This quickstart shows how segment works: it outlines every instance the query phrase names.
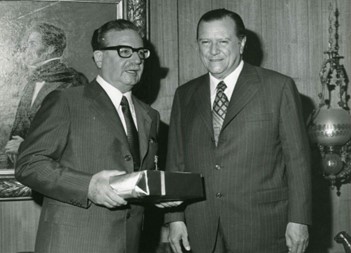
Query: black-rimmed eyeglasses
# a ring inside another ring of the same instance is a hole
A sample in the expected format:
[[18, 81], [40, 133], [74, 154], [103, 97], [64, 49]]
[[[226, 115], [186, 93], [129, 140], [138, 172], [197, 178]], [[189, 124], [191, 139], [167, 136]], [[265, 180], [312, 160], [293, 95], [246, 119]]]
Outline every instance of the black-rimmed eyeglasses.
[[129, 46], [123, 45], [119, 45], [121, 46], [113, 46], [100, 48], [99, 50], [116, 50], [118, 54], [121, 58], [130, 58], [133, 54], [136, 51], [140, 59], [144, 60], [150, 57], [150, 50], [146, 48], [134, 48]]

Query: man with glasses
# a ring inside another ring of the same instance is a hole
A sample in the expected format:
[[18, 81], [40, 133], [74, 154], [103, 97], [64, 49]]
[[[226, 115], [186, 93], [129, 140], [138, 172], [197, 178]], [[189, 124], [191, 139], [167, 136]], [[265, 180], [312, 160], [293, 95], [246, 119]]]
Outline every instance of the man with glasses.
[[94, 51], [93, 56], [100, 73], [89, 85], [51, 93], [44, 102], [34, 121], [33, 126], [20, 148], [16, 177], [19, 181], [44, 195], [44, 199], [35, 248], [35, 253], [92, 252], [137, 253], [144, 207], [130, 204], [116, 193], [109, 185], [109, 177], [139, 170], [151, 169], [154, 165], [154, 158], [157, 152], [157, 134], [159, 123], [159, 113], [134, 97], [131, 93], [132, 88], [140, 81], [145, 61], [150, 55], [150, 51], [143, 47], [143, 41], [135, 24], [125, 20], [113, 20], [103, 25], [94, 32], [91, 43]]

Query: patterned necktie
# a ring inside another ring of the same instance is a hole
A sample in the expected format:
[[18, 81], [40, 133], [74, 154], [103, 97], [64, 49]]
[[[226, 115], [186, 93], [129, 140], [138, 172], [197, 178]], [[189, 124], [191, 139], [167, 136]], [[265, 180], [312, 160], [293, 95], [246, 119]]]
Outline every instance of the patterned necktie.
[[213, 105], [213, 121], [214, 135], [216, 146], [217, 146], [219, 136], [223, 123], [227, 110], [229, 103], [229, 101], [227, 97], [224, 92], [227, 87], [225, 83], [222, 80], [217, 86], [217, 91], [215, 99]]
[[140, 166], [140, 161], [139, 144], [138, 133], [136, 128], [134, 122], [130, 109], [129, 104], [127, 98], [123, 95], [121, 102], [121, 106], [125, 121], [127, 130], [127, 137], [131, 153], [133, 158], [134, 164], [134, 169], [135, 171], [139, 170]]

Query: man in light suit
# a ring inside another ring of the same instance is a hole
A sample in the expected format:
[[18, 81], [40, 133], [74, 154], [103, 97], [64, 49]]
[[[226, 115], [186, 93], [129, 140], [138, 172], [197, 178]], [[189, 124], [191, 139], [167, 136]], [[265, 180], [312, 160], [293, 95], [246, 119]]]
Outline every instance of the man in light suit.
[[[99, 75], [89, 85], [52, 92], [45, 100], [34, 120], [28, 135], [20, 147], [19, 158], [15, 173], [17, 179], [34, 190], [44, 195], [44, 199], [35, 246], [35, 253], [95, 253], [99, 252], [110, 253], [137, 253], [144, 207], [130, 204], [113, 190], [109, 183], [109, 177], [140, 170], [154, 168], [154, 157], [157, 151], [157, 133], [159, 125], [159, 113], [130, 94], [132, 89], [139, 81], [144, 67], [144, 61], [150, 56], [150, 51], [143, 47], [143, 41], [138, 32], [138, 28], [131, 22], [124, 20], [113, 20], [105, 24], [95, 31], [92, 40], [95, 62], [99, 70]], [[136, 135], [131, 134], [137, 130]]]
[[[204, 176], [206, 195], [206, 200], [195, 203], [185, 203], [166, 215], [170, 230], [169, 237], [173, 251], [178, 253], [182, 252], [182, 247], [195, 253], [228, 253], [277, 253], [288, 252], [299, 253], [304, 252], [308, 244], [308, 225], [311, 221], [311, 193], [309, 147], [301, 110], [299, 94], [292, 79], [279, 73], [250, 65], [242, 60], [242, 56], [246, 41], [244, 24], [239, 15], [223, 8], [205, 13], [197, 25], [197, 40], [201, 59], [209, 73], [192, 80], [178, 88], [174, 98], [169, 133], [169, 144], [166, 170], [194, 172], [200, 173]], [[162, 206], [172, 206], [168, 202]]]

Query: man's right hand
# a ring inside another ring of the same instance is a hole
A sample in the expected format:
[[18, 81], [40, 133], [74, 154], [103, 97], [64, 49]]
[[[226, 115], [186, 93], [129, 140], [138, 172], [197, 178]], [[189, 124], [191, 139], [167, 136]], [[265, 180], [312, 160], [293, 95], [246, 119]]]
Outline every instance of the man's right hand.
[[20, 145], [24, 140], [22, 137], [18, 136], [12, 136], [11, 140], [8, 141], [4, 149], [5, 149], [5, 152], [8, 156], [11, 162], [15, 164], [17, 158], [18, 152], [19, 147]]
[[169, 225], [169, 241], [172, 249], [174, 253], [183, 253], [182, 248], [180, 242], [181, 240], [182, 242], [182, 246], [188, 251], [190, 251], [190, 245], [188, 239], [188, 235], [186, 226], [184, 222], [180, 221], [175, 221], [177, 222], [171, 222]]
[[118, 206], [122, 206], [128, 203], [116, 193], [110, 185], [109, 182], [110, 177], [113, 176], [122, 175], [126, 173], [125, 171], [120, 171], [116, 170], [110, 171], [105, 170], [100, 172], [93, 175], [89, 185], [88, 197], [91, 201], [96, 204], [105, 206], [109, 208], [113, 208]]

